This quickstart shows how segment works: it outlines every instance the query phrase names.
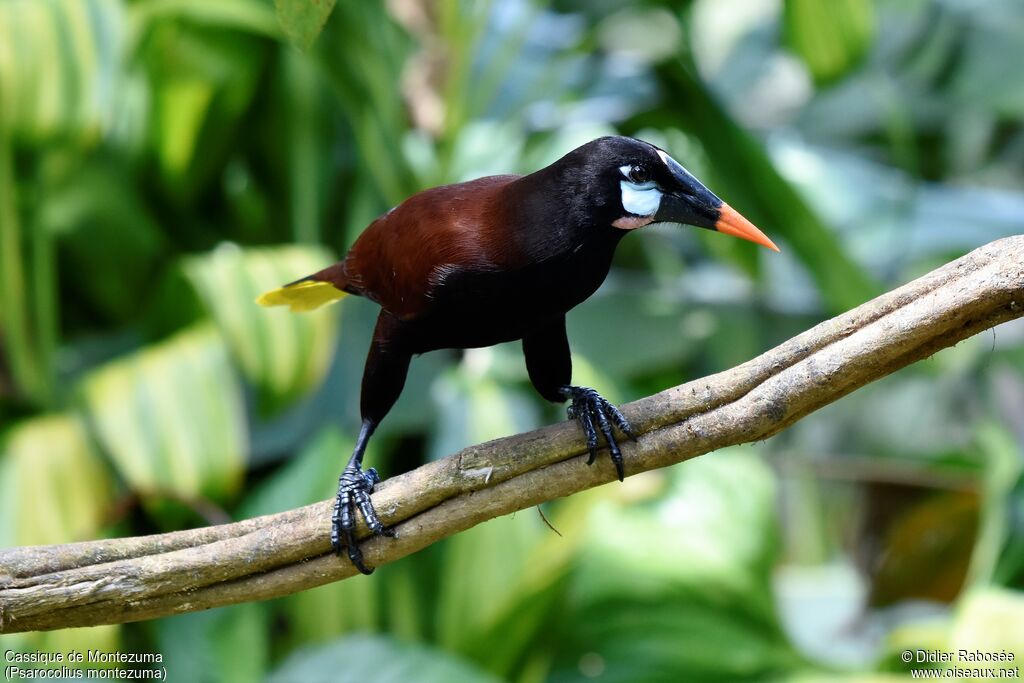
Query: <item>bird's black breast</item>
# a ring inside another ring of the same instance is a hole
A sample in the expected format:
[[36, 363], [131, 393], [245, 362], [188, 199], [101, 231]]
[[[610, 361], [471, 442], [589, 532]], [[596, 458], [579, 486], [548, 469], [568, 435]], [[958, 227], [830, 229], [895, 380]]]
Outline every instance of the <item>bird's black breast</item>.
[[617, 239], [582, 242], [574, 249], [513, 269], [452, 269], [444, 274], [433, 291], [433, 301], [426, 312], [408, 324], [407, 336], [415, 353], [444, 348], [476, 348], [519, 339], [582, 302], [597, 290], [607, 275]]

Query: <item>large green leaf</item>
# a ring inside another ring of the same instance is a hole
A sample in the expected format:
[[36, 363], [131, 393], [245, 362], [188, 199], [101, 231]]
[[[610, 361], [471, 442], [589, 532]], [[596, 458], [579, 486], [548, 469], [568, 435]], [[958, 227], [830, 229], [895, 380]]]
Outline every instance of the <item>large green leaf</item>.
[[268, 683], [292, 683], [298, 681], [305, 683], [417, 683], [497, 683], [497, 679], [471, 666], [440, 651], [422, 646], [405, 644], [383, 637], [353, 636], [322, 646], [300, 650], [287, 659], [268, 679]]
[[83, 397], [99, 438], [120, 473], [132, 488], [143, 495], [169, 496], [188, 502], [201, 498], [223, 500], [238, 488], [243, 474], [248, 450], [242, 393], [223, 342], [212, 325], [200, 325], [92, 372], [83, 380]]
[[182, 176], [192, 162], [201, 130], [215, 93], [215, 86], [207, 80], [200, 78], [183, 78], [165, 81], [156, 93], [156, 119], [159, 129], [156, 145], [165, 170]]
[[555, 641], [559, 642], [551, 681], [581, 681], [598, 674], [603, 681], [718, 681], [765, 680], [808, 667], [783, 635], [771, 597], [771, 571], [777, 548], [774, 478], [768, 468], [751, 454], [735, 447], [689, 462], [671, 473], [669, 493], [654, 505], [616, 505], [609, 500], [594, 509], [577, 571], [569, 578], [569, 595]]
[[[24, 191], [16, 185], [25, 173], [16, 161], [20, 143], [62, 140], [65, 153], [91, 144], [110, 128], [118, 99], [116, 95], [122, 61], [125, 25], [121, 3], [116, 0], [10, 0], [0, 3], [0, 227], [0, 296], [3, 300], [0, 323], [5, 328], [18, 391], [38, 405], [55, 406], [54, 357], [57, 337], [58, 311], [53, 234], [48, 230], [36, 229], [21, 215], [26, 204]], [[66, 156], [59, 165], [68, 165]]]
[[[460, 533], [445, 543], [438, 589], [436, 613], [437, 643], [447, 651], [461, 654], [493, 673], [505, 677], [528, 655], [532, 645], [543, 638], [549, 624], [555, 619], [574, 551], [579, 547], [581, 525], [571, 522], [572, 513], [556, 518], [554, 524], [563, 537], [549, 529], [534, 510], [502, 517]], [[594, 500], [588, 497], [586, 508]]]
[[[49, 296], [44, 296], [45, 305], [33, 311], [30, 303], [33, 299], [33, 284], [41, 281], [52, 286], [52, 276], [38, 280], [29, 273], [39, 261], [27, 258], [26, 241], [31, 243], [32, 250], [47, 267], [38, 269], [42, 272], [52, 268], [52, 240], [46, 231], [38, 231], [32, 236], [36, 239], [27, 239], [21, 224], [15, 172], [15, 153], [2, 118], [0, 118], [0, 302], [0, 327], [3, 331], [7, 354], [10, 359], [11, 375], [19, 391], [41, 405], [46, 405], [52, 398], [53, 388], [51, 359], [56, 321], [53, 291], [49, 288]], [[50, 315], [38, 315], [43, 311], [48, 311]]]
[[244, 374], [258, 388], [268, 410], [278, 409], [319, 384], [327, 370], [336, 342], [338, 329], [336, 308], [330, 307], [305, 314], [294, 314], [285, 309], [264, 309], [253, 303], [260, 293], [320, 269], [332, 260], [322, 248], [293, 246], [243, 249], [231, 244], [224, 244], [208, 254], [187, 259], [183, 269], [213, 317]]
[[839, 79], [860, 62], [869, 49], [874, 31], [874, 10], [872, 0], [785, 0], [785, 30], [788, 44], [804, 61], [815, 80], [820, 83], [827, 83]]
[[[100, 535], [114, 503], [115, 487], [110, 473], [88, 438], [82, 421], [74, 415], [56, 414], [22, 421], [6, 433], [0, 448], [0, 547], [76, 542], [94, 539]], [[90, 649], [117, 650], [121, 626], [108, 626], [19, 634], [2, 637], [3, 649], [52, 652], [86, 651]]]
[[125, 41], [126, 26], [122, 4], [119, 0], [9, 0], [0, 4], [0, 99], [4, 103], [0, 113], [10, 130], [19, 137], [37, 139], [60, 135], [81, 139], [94, 139], [110, 123]]
[[4, 441], [0, 461], [0, 546], [67, 543], [95, 538], [99, 533], [111, 505], [114, 492], [112, 478], [88, 439], [80, 419], [70, 415], [52, 415], [24, 421], [9, 432]]

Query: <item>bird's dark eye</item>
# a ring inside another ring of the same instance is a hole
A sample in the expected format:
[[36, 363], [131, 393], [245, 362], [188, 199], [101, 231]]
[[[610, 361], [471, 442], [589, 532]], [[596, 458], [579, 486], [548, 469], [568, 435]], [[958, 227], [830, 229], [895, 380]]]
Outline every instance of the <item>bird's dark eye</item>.
[[650, 178], [647, 169], [640, 165], [633, 165], [628, 172], [628, 177], [630, 181], [639, 184], [646, 183]]

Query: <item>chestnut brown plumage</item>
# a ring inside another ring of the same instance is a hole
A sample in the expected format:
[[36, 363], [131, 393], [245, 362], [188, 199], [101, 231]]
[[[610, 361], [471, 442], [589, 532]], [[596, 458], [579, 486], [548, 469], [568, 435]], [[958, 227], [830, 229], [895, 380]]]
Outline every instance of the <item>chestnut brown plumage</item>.
[[381, 306], [364, 371], [361, 392], [362, 425], [352, 457], [340, 476], [332, 527], [332, 543], [339, 554], [344, 548], [357, 569], [369, 574], [354, 536], [356, 508], [375, 534], [392, 534], [378, 520], [368, 495], [379, 480], [373, 468], [363, 471], [361, 465], [367, 441], [401, 393], [412, 356], [441, 348], [472, 348], [521, 339], [529, 378], [542, 397], [553, 402], [571, 401], [568, 414], [582, 426], [593, 463], [602, 436], [621, 480], [625, 471], [614, 429], [631, 436], [630, 424], [618, 410], [592, 389], [571, 385], [571, 360], [564, 314], [590, 296], [606, 278], [617, 243], [628, 231], [656, 222], [685, 223], [741, 237], [778, 251], [769, 239], [706, 188], [663, 150], [630, 137], [605, 137], [583, 145], [547, 167], [526, 176], [495, 176], [421, 191], [371, 223], [341, 261], [258, 299], [264, 305], [288, 304], [295, 310], [306, 310], [348, 294], [369, 298]]

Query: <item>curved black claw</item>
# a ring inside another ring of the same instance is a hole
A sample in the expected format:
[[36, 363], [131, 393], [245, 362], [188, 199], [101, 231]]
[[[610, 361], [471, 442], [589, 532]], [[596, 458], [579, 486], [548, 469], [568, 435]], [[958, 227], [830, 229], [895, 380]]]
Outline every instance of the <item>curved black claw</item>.
[[360, 511], [367, 525], [373, 534], [394, 537], [394, 530], [386, 527], [379, 520], [370, 498], [374, 485], [380, 482], [380, 477], [373, 467], [364, 472], [356, 462], [351, 461], [339, 477], [337, 494], [333, 510], [332, 521], [331, 541], [335, 552], [340, 555], [344, 549], [353, 565], [363, 574], [371, 574], [373, 569], [366, 566], [355, 534], [356, 524], [356, 508]]
[[561, 392], [571, 403], [567, 410], [568, 418], [577, 420], [584, 432], [589, 452], [588, 465], [592, 464], [596, 458], [599, 443], [598, 430], [603, 435], [620, 481], [624, 480], [624, 468], [622, 455], [612, 428], [613, 424], [629, 438], [635, 441], [636, 437], [633, 428], [623, 414], [613, 405], [592, 389], [585, 387], [563, 386]]

